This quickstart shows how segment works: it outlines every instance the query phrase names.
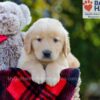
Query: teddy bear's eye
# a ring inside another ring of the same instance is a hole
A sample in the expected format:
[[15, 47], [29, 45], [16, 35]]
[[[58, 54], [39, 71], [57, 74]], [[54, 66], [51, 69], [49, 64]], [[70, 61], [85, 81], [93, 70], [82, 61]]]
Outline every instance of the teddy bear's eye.
[[35, 39], [39, 42], [41, 42], [43, 40], [40, 38]]
[[52, 40], [56, 43], [60, 40], [56, 38], [55, 38]]
[[10, 12], [15, 15], [17, 14], [15, 12]]
[[0, 11], [0, 14], [5, 13], [2, 11]]

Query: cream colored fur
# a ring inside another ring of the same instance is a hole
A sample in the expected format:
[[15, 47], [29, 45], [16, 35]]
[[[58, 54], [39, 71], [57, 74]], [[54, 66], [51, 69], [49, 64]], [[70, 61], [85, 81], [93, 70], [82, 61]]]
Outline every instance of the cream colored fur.
[[[60, 74], [63, 69], [69, 68], [67, 57], [72, 59], [72, 55], [74, 57], [71, 53], [70, 55], [70, 46], [69, 42], [68, 33], [64, 28], [60, 22], [58, 20], [49, 18], [41, 18], [32, 25], [32, 26], [28, 31], [26, 36], [25, 37], [24, 43], [24, 47], [22, 51], [22, 54], [19, 60], [19, 64], [20, 68], [27, 70], [32, 74], [32, 80], [39, 84], [45, 82], [50, 85], [53, 86], [57, 84], [59, 82], [60, 78]], [[44, 50], [48, 50], [51, 51], [51, 58], [49, 59], [43, 57], [43, 52]], [[55, 41], [56, 38], [56, 43]]]

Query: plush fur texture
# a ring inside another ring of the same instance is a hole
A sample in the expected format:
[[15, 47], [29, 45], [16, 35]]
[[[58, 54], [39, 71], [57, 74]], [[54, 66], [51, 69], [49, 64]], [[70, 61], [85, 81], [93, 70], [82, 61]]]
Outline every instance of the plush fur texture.
[[22, 34], [21, 30], [27, 25], [31, 22], [31, 18], [29, 8], [25, 5], [24, 4], [18, 5], [15, 3], [8, 1], [4, 2], [0, 2], [0, 35], [5, 35], [9, 38], [7, 40], [1, 43], [0, 44], [0, 70], [8, 69], [10, 67], [17, 67], [17, 65], [18, 59], [20, 55], [20, 51], [23, 45], [22, 40]]
[[69, 63], [70, 68], [79, 68], [80, 67], [80, 63], [76, 57], [71, 53], [69, 53], [67, 57], [68, 65]]
[[[46, 81], [46, 83], [52, 86], [56, 85], [58, 82], [60, 78], [60, 74], [63, 69], [69, 68], [68, 61], [67, 59], [68, 55], [70, 56], [73, 54], [70, 54], [70, 47], [68, 33], [63, 26], [58, 20], [50, 18], [41, 18], [32, 25], [32, 26], [28, 31], [24, 41], [24, 47], [22, 50], [22, 54], [19, 60], [19, 64], [20, 68], [22, 68], [29, 71], [32, 75], [32, 80], [39, 84], [40, 84]], [[76, 58], [74, 57], [73, 55], [74, 58], [75, 60]], [[45, 54], [46, 51], [46, 56]], [[71, 57], [68, 58], [69, 59]]]

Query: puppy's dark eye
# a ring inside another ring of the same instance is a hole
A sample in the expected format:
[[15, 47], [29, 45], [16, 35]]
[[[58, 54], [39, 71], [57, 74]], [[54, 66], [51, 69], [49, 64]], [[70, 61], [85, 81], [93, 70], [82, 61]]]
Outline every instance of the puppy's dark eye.
[[40, 42], [43, 40], [41, 38], [37, 38], [37, 41]]
[[55, 43], [59, 41], [57, 38], [54, 38], [53, 40]]

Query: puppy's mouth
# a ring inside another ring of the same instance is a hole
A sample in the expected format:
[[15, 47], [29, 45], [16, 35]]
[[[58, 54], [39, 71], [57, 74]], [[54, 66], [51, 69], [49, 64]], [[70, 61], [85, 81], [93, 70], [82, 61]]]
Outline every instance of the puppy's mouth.
[[42, 58], [44, 59], [39, 59], [39, 61], [43, 64], [47, 64], [53, 62], [53, 60], [51, 59], [46, 59]]
[[40, 58], [42, 59], [38, 59], [39, 61], [45, 63], [49, 63], [53, 61], [52, 56], [44, 56], [44, 55]]

